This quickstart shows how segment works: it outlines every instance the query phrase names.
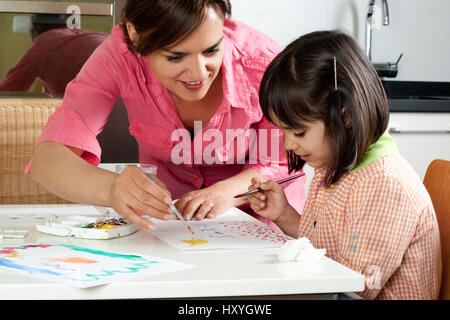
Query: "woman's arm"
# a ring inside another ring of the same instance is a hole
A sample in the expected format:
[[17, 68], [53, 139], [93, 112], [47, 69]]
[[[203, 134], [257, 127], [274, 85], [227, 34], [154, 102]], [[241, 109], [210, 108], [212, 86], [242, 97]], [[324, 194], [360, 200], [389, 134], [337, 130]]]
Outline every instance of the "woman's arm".
[[56, 142], [43, 142], [36, 148], [30, 173], [33, 179], [52, 192], [61, 197], [70, 201], [101, 206], [111, 206], [111, 191], [116, 175], [115, 173], [95, 167], [84, 160], [80, 157], [84, 150], [66, 146]]
[[55, 194], [70, 201], [94, 205], [111, 207], [134, 223], [146, 228], [153, 229], [155, 224], [141, 216], [148, 215], [160, 219], [170, 219], [171, 210], [168, 205], [171, 201], [171, 197], [164, 184], [154, 177], [156, 183], [152, 181], [137, 167], [129, 167], [120, 175], [91, 165], [79, 156], [84, 152], [79, 149], [66, 146], [56, 142], [43, 142], [37, 146], [30, 172], [33, 179]]

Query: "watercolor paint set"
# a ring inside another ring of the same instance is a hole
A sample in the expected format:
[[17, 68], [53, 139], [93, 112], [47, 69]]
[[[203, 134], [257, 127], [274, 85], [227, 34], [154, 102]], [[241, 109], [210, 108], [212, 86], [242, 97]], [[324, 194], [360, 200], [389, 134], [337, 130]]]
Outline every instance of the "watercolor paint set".
[[37, 225], [35, 227], [41, 232], [59, 236], [73, 236], [77, 238], [90, 239], [111, 239], [126, 236], [134, 233], [139, 230], [138, 226], [129, 222], [127, 219], [120, 217], [100, 217], [75, 215]]

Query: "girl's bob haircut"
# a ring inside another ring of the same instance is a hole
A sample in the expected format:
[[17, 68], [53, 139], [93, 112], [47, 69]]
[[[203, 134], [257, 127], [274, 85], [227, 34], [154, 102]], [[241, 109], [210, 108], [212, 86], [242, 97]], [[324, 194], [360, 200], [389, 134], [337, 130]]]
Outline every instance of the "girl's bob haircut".
[[140, 38], [136, 43], [132, 43], [128, 38], [129, 47], [141, 55], [145, 56], [157, 50], [174, 45], [189, 36], [205, 19], [208, 7], [212, 7], [222, 13], [224, 17], [231, 16], [231, 4], [229, 0], [127, 0], [122, 12], [122, 26], [126, 35], [128, 35], [126, 23], [131, 22]]
[[[386, 95], [381, 82], [372, 64], [358, 45], [351, 37], [340, 31], [317, 31], [302, 36], [287, 46], [270, 64], [266, 70], [261, 83], [259, 95], [261, 107], [265, 117], [274, 124], [281, 124], [290, 129], [300, 129], [305, 122], [322, 121], [325, 126], [325, 136], [328, 140], [331, 149], [324, 184], [328, 186], [336, 182], [346, 172], [356, 167], [362, 160], [369, 148], [386, 130], [389, 118], [389, 109]], [[292, 151], [288, 151], [288, 160], [289, 172], [300, 170], [306, 163]], [[333, 65], [336, 59], [336, 73]]]

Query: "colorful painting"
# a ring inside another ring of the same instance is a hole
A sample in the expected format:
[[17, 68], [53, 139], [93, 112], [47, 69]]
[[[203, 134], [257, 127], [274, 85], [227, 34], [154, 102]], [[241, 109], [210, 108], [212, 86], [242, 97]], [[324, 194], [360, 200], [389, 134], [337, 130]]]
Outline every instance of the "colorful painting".
[[235, 249], [260, 248], [279, 247], [291, 238], [280, 232], [247, 215], [242, 212], [235, 212], [239, 209], [234, 208], [215, 219], [206, 219], [202, 221], [188, 221], [187, 223], [195, 234], [191, 234], [186, 228], [185, 224], [177, 220], [164, 221], [152, 219], [156, 226], [156, 230], [152, 232], [154, 235], [170, 245], [182, 250]]
[[36, 277], [60, 282], [81, 288], [86, 288], [123, 280], [138, 276], [151, 276], [169, 272], [177, 271], [193, 267], [194, 266], [171, 260], [142, 255], [115, 253], [72, 245], [29, 244], [20, 246], [0, 247], [0, 267], [10, 269]]

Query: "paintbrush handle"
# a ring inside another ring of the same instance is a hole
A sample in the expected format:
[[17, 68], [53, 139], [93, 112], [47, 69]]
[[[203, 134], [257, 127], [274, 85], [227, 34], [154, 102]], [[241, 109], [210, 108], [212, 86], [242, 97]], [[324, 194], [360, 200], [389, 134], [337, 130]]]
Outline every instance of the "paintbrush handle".
[[302, 174], [295, 175], [281, 180], [277, 181], [278, 184], [281, 184], [297, 178], [305, 175], [305, 173], [300, 173]]
[[187, 224], [184, 218], [181, 214], [173, 204], [168, 205], [170, 206], [170, 207], [177, 217], [187, 225]]
[[[193, 230], [189, 227], [186, 221], [182, 215], [178, 210], [172, 202], [169, 206], [178, 218], [182, 221], [183, 221], [188, 230], [194, 235], [194, 234]], [[151, 177], [149, 177], [149, 179], [156, 183], [156, 181]]]
[[[262, 190], [261, 188], [257, 188], [250, 191], [234, 196], [234, 198], [239, 198], [254, 194]], [[301, 173], [301, 174], [296, 175], [280, 180], [276, 182], [279, 184], [281, 184], [289, 181], [300, 177], [305, 175], [305, 173]]]

